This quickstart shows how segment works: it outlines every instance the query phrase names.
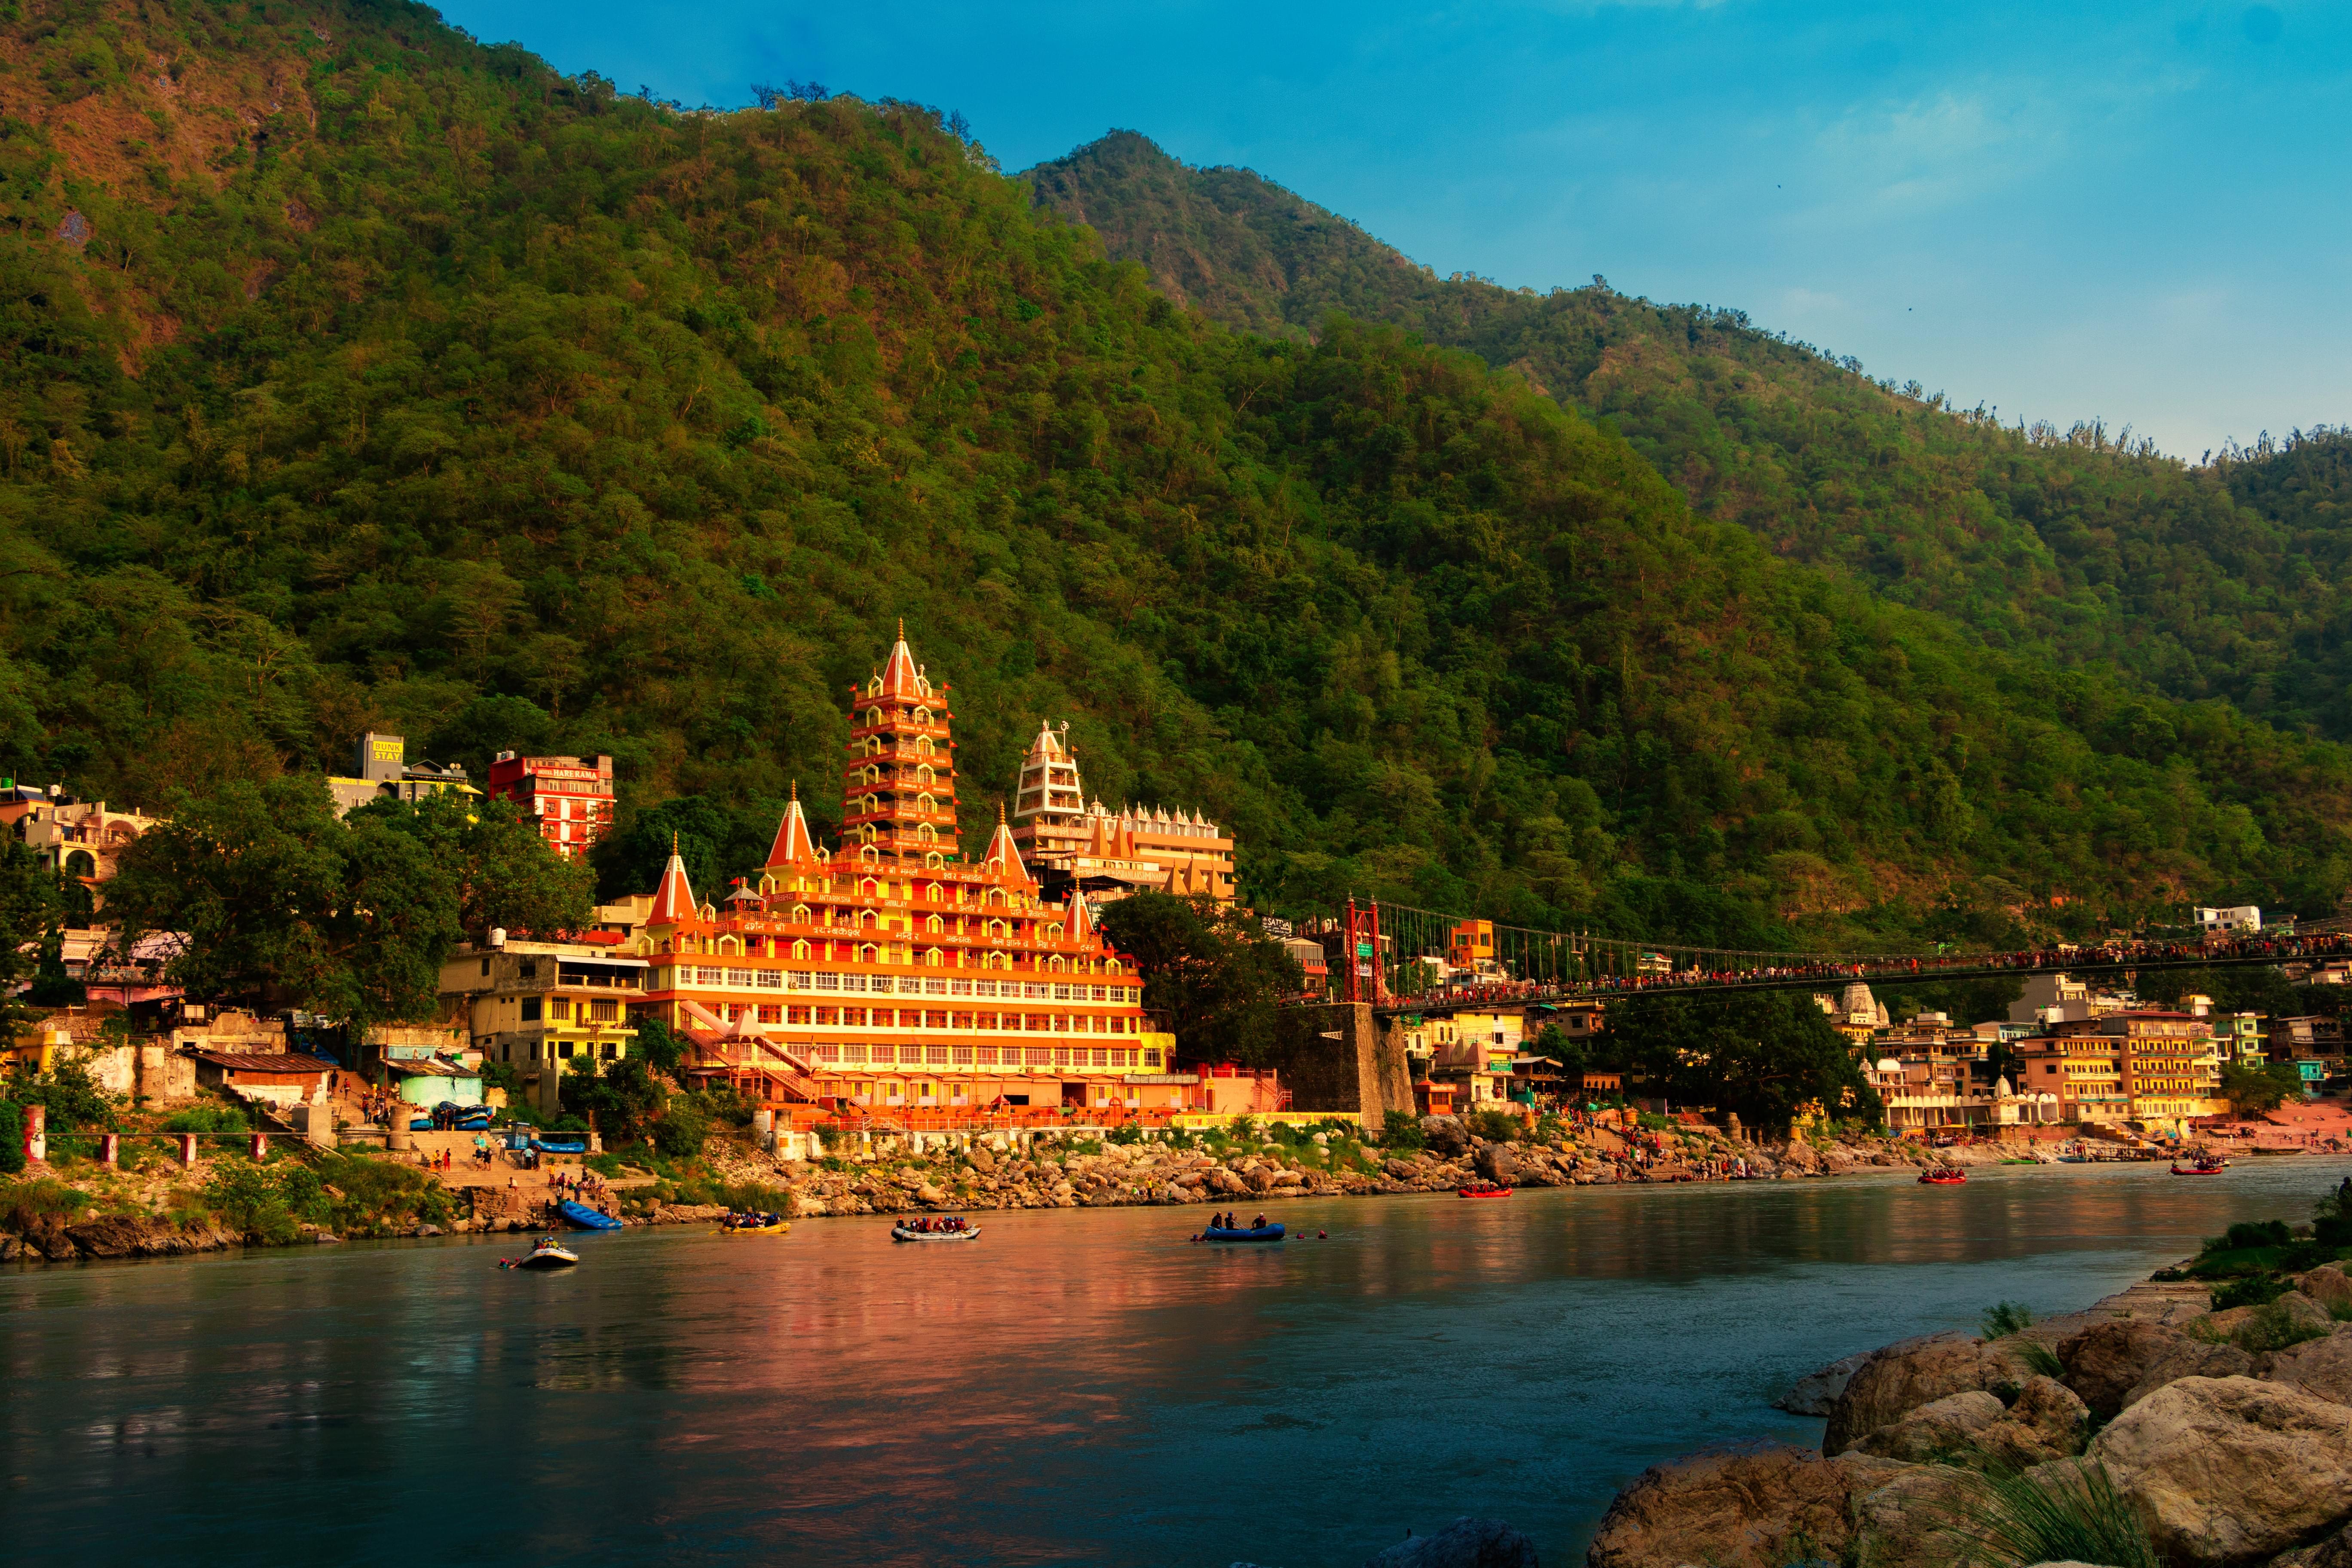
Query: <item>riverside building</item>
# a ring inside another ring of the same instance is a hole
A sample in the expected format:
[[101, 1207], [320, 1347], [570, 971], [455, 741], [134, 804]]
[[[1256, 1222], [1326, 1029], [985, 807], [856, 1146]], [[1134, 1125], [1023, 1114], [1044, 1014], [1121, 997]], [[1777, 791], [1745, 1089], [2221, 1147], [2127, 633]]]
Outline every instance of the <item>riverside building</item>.
[[884, 668], [851, 694], [851, 731], [844, 764], [842, 842], [829, 852], [816, 843], [795, 792], [756, 883], [743, 879], [718, 903], [698, 901], [679, 857], [672, 855], [646, 916], [626, 946], [651, 966], [644, 1011], [696, 1040], [699, 1069], [765, 1100], [944, 1110], [1062, 1107], [1181, 1110], [1188, 1078], [1170, 1072], [1173, 1037], [1150, 1027], [1134, 967], [1102, 941], [1084, 896], [1047, 901], [1000, 810], [992, 836], [976, 860], [961, 848], [949, 688], [929, 682], [900, 629]]
[[1075, 751], [1068, 742], [1067, 728], [1043, 723], [1023, 763], [1012, 818], [1013, 842], [1055, 894], [1071, 890], [1103, 901], [1144, 890], [1231, 902], [1234, 895], [1234, 841], [1204, 816], [1179, 808], [1124, 806], [1109, 812], [1099, 800], [1087, 804]]

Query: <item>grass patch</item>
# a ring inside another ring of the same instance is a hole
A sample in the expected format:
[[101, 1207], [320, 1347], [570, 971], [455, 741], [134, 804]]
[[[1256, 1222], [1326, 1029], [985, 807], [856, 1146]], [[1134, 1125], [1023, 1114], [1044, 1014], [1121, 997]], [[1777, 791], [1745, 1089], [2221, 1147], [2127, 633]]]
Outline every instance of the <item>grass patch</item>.
[[1958, 1561], [1985, 1568], [2021, 1568], [2050, 1562], [2076, 1562], [2113, 1568], [2159, 1568], [2154, 1549], [2135, 1511], [2101, 1466], [2084, 1462], [2070, 1479], [2062, 1474], [2044, 1481], [2004, 1469], [1988, 1470], [1969, 1483], [1964, 1500], [1949, 1510]]
[[1983, 1338], [1989, 1342], [2014, 1335], [2031, 1325], [2034, 1320], [2031, 1309], [2023, 1304], [2003, 1300], [1987, 1310], [1982, 1318]]
[[2063, 1379], [2065, 1373], [2063, 1364], [2053, 1348], [2041, 1341], [2029, 1340], [2020, 1342], [2019, 1356], [2033, 1373], [2054, 1379]]

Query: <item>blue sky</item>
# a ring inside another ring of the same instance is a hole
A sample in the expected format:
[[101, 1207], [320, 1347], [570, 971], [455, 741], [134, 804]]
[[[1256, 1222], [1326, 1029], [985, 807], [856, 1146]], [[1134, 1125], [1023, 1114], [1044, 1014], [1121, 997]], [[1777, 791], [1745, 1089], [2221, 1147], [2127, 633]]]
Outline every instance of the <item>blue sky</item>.
[[487, 41], [519, 40], [569, 72], [588, 68], [689, 103], [747, 103], [749, 82], [794, 79], [961, 110], [1008, 171], [1057, 155], [1115, 127], [1139, 130], [1188, 163], [1244, 164], [1349, 217], [1423, 263], [1540, 289], [1602, 275], [1626, 293], [1743, 308], [1759, 323], [2014, 419], [2102, 417], [2192, 459], [2226, 439], [2352, 420], [2352, 6], [2315, 4], [1867, 7], [1830, 4], [1166, 5], [698, 4], [458, 0], [444, 14]]

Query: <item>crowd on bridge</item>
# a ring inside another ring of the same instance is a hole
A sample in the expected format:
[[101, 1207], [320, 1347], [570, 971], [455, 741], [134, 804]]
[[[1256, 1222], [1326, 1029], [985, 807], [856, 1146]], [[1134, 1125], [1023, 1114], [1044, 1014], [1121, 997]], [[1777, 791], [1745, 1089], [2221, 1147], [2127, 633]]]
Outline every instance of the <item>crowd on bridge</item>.
[[1759, 961], [1648, 973], [1606, 974], [1570, 980], [1492, 981], [1383, 1000], [1390, 1006], [1510, 1004], [1612, 994], [1760, 988], [1808, 984], [1885, 984], [1921, 978], [1967, 979], [1992, 973], [2302, 962], [2352, 957], [2352, 933], [2331, 931], [2303, 934], [2252, 934], [2185, 940], [2132, 941], [2052, 947], [1996, 953], [1940, 953], [1930, 955], [1743, 955]]

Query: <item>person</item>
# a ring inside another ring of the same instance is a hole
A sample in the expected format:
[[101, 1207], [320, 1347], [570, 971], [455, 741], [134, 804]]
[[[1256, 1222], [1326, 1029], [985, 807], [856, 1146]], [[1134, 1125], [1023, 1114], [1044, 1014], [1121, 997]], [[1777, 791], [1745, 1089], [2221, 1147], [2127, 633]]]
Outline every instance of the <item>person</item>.
[[1263, 1228], [1266, 1226], [1267, 1222], [1262, 1212], [1254, 1217], [1250, 1227], [1254, 1230]]

